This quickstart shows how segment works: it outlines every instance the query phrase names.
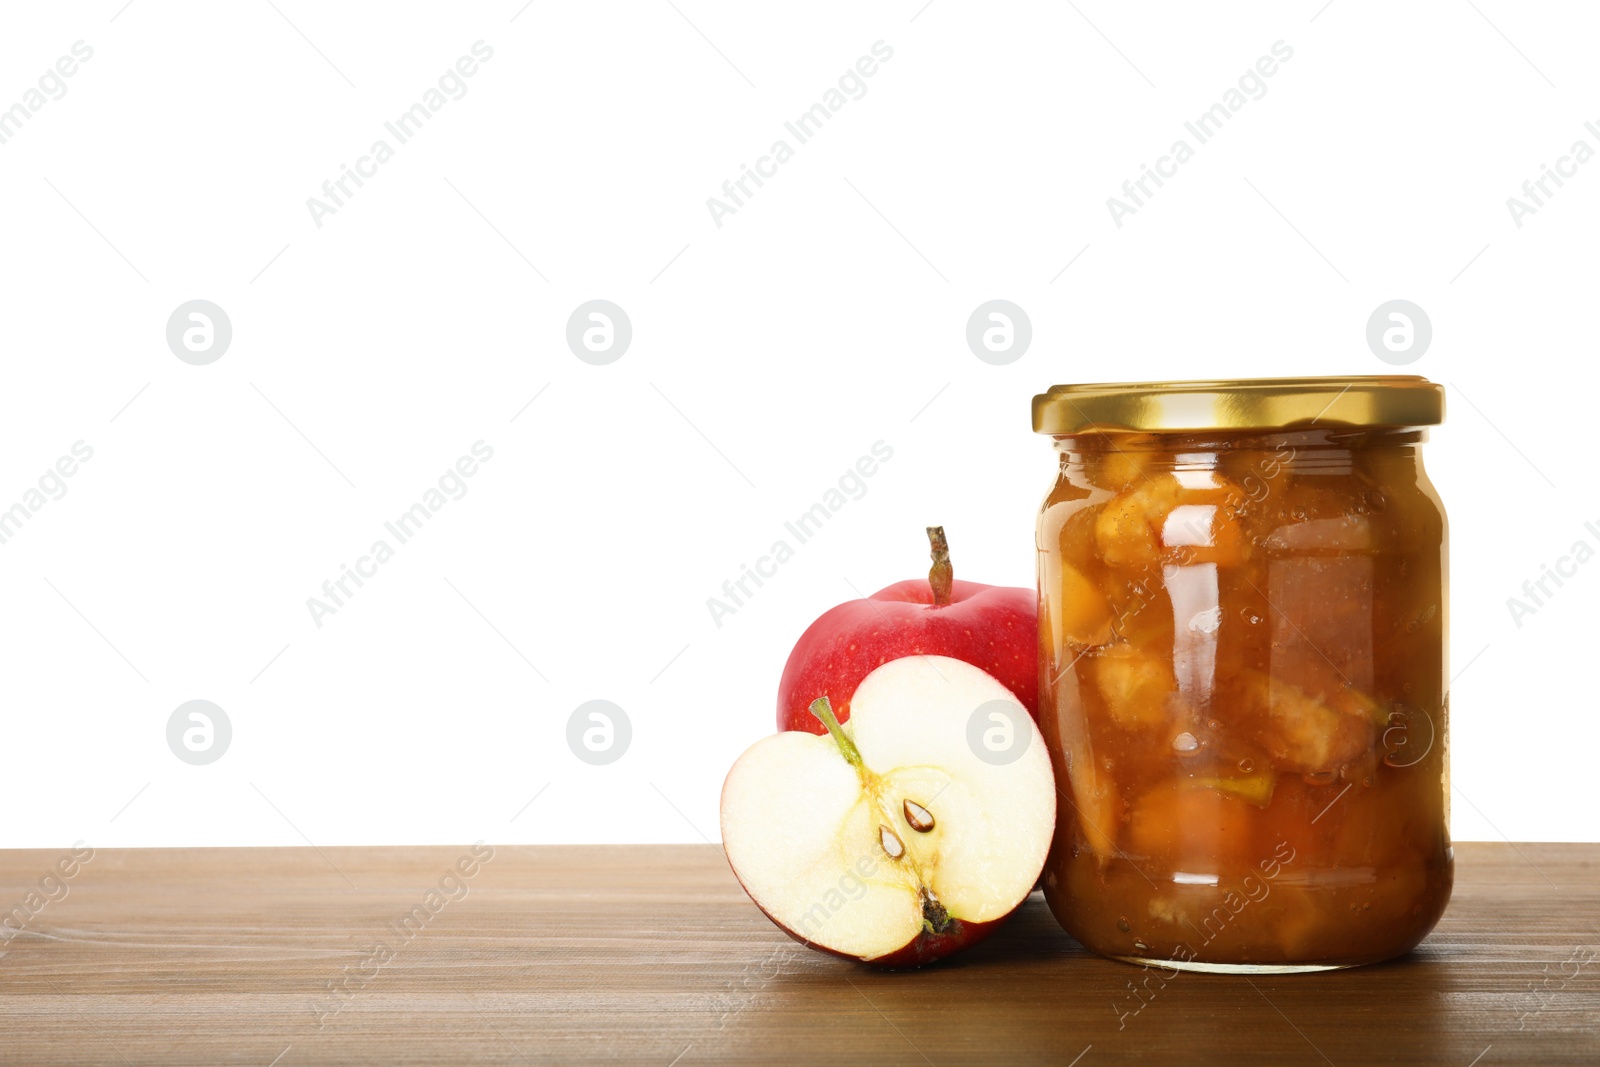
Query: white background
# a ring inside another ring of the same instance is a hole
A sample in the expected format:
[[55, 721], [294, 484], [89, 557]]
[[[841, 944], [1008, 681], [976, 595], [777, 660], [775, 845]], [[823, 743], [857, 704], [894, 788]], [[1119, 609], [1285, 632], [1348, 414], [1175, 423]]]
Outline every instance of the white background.
[[[4, 389], [0, 391], [0, 507], [10, 507], [79, 439], [95, 454], [0, 550], [6, 846], [506, 841], [689, 841], [717, 837], [717, 791], [732, 759], [773, 725], [776, 678], [794, 638], [832, 603], [926, 571], [924, 525], [946, 525], [959, 577], [1031, 586], [1034, 514], [1054, 461], [1027, 421], [1029, 397], [1056, 381], [1391, 372], [1365, 347], [1365, 320], [1380, 302], [1405, 297], [1429, 312], [1435, 340], [1413, 370], [1449, 385], [1449, 419], [1428, 445], [1428, 466], [1451, 512], [1454, 828], [1458, 839], [1600, 839], [1593, 795], [1597, 561], [1518, 627], [1505, 602], [1600, 522], [1593, 469], [1595, 247], [1600, 161], [1588, 164], [1518, 229], [1505, 202], [1600, 120], [1593, 12], [1482, 2], [1190, 5], [751, 4], [676, 2], [330, 5], [107, 0], [75, 5], [7, 5], [0, 22], [0, 108], [12, 105], [79, 39], [94, 55], [0, 150]], [[867, 488], [720, 629], [705, 604], [880, 439], [895, 451]], [[479, 439], [495, 454], [428, 526], [319, 629], [305, 605]], [[1105, 204], [1281, 39], [1294, 57], [1138, 214], [1115, 226]], [[495, 53], [430, 123], [319, 229], [305, 206], [480, 39]], [[705, 205], [881, 39], [894, 58], [719, 229]], [[989, 298], [1015, 300], [1032, 317], [1033, 346], [1008, 367], [980, 363], [963, 339], [968, 314]], [[633, 345], [611, 366], [580, 363], [563, 340], [567, 316], [592, 297], [617, 301], [632, 318]], [[581, 764], [564, 742], [568, 714], [595, 697], [621, 704], [633, 723], [632, 747], [609, 767]], [[196, 297], [218, 302], [233, 321], [232, 347], [209, 367], [180, 363], [164, 341], [167, 316]], [[166, 748], [168, 715], [196, 697], [225, 708], [234, 738], [218, 763], [190, 767]]]

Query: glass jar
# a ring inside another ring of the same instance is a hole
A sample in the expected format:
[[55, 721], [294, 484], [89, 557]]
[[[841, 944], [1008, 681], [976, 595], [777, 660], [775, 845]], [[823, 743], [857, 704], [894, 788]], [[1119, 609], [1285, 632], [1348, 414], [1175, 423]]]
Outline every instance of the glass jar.
[[1084, 946], [1107, 957], [1180, 969], [1249, 972], [1319, 970], [1377, 962], [1413, 949], [1440, 918], [1452, 889], [1453, 855], [1448, 830], [1446, 519], [1422, 467], [1421, 442], [1443, 415], [1443, 388], [1414, 375], [1059, 386], [1033, 400], [1034, 429], [1054, 437], [1059, 475], [1038, 516], [1040, 720], [1063, 799], [1042, 886], [1055, 917]]

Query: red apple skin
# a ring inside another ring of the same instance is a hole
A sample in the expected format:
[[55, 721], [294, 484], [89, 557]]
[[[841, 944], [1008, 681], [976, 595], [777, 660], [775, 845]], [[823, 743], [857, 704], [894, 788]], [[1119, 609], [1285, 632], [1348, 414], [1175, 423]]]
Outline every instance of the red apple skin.
[[1037, 591], [1031, 588], [994, 586], [955, 579], [949, 605], [934, 606], [932, 589], [926, 578], [897, 582], [865, 598], [839, 604], [815, 620], [795, 645], [784, 668], [778, 692], [777, 729], [823, 734], [827, 729], [807, 710], [819, 696], [827, 695], [840, 722], [848, 720], [851, 700], [860, 681], [886, 661], [914, 655], [940, 655], [963, 660], [989, 673], [1009, 689], [1038, 721], [1038, 684]]
[[979, 943], [995, 933], [1015, 912], [987, 922], [977, 923], [954, 919], [945, 933], [936, 935], [925, 927], [919, 935], [900, 949], [880, 957], [865, 959], [835, 950], [811, 941], [799, 933], [786, 927], [762, 907], [734, 871], [734, 875], [757, 908], [778, 928], [797, 942], [809, 948], [844, 960], [884, 969], [914, 969], [931, 963]]

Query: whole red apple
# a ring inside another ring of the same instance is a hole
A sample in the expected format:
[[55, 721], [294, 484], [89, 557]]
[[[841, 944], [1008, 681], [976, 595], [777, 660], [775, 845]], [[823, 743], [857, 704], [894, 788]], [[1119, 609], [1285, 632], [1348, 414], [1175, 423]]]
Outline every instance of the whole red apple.
[[1037, 720], [1038, 670], [1037, 593], [1033, 588], [1001, 587], [954, 580], [943, 527], [928, 527], [933, 563], [928, 578], [897, 582], [864, 599], [848, 601], [828, 610], [807, 628], [787, 659], [778, 690], [777, 721], [779, 730], [800, 730], [821, 735], [826, 730], [808, 710], [817, 697], [827, 695], [840, 722], [849, 719], [851, 699], [862, 679], [887, 661], [909, 656], [944, 656], [969, 662], [999, 680]]

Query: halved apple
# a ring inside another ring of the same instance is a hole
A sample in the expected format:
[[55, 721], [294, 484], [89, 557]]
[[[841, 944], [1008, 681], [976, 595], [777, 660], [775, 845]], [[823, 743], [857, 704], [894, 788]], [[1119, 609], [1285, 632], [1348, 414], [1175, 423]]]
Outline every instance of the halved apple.
[[863, 679], [853, 695], [849, 723], [839, 725], [825, 695], [811, 706], [829, 735], [791, 731], [764, 738], [742, 754], [728, 775], [720, 803], [724, 850], [739, 881], [764, 913], [798, 941], [830, 953], [883, 966], [913, 966], [932, 961], [985, 938], [1028, 897], [1043, 866], [1055, 827], [1056, 791], [1045, 743], [1027, 711], [1003, 684], [977, 667], [949, 657], [913, 656], [887, 662]]

